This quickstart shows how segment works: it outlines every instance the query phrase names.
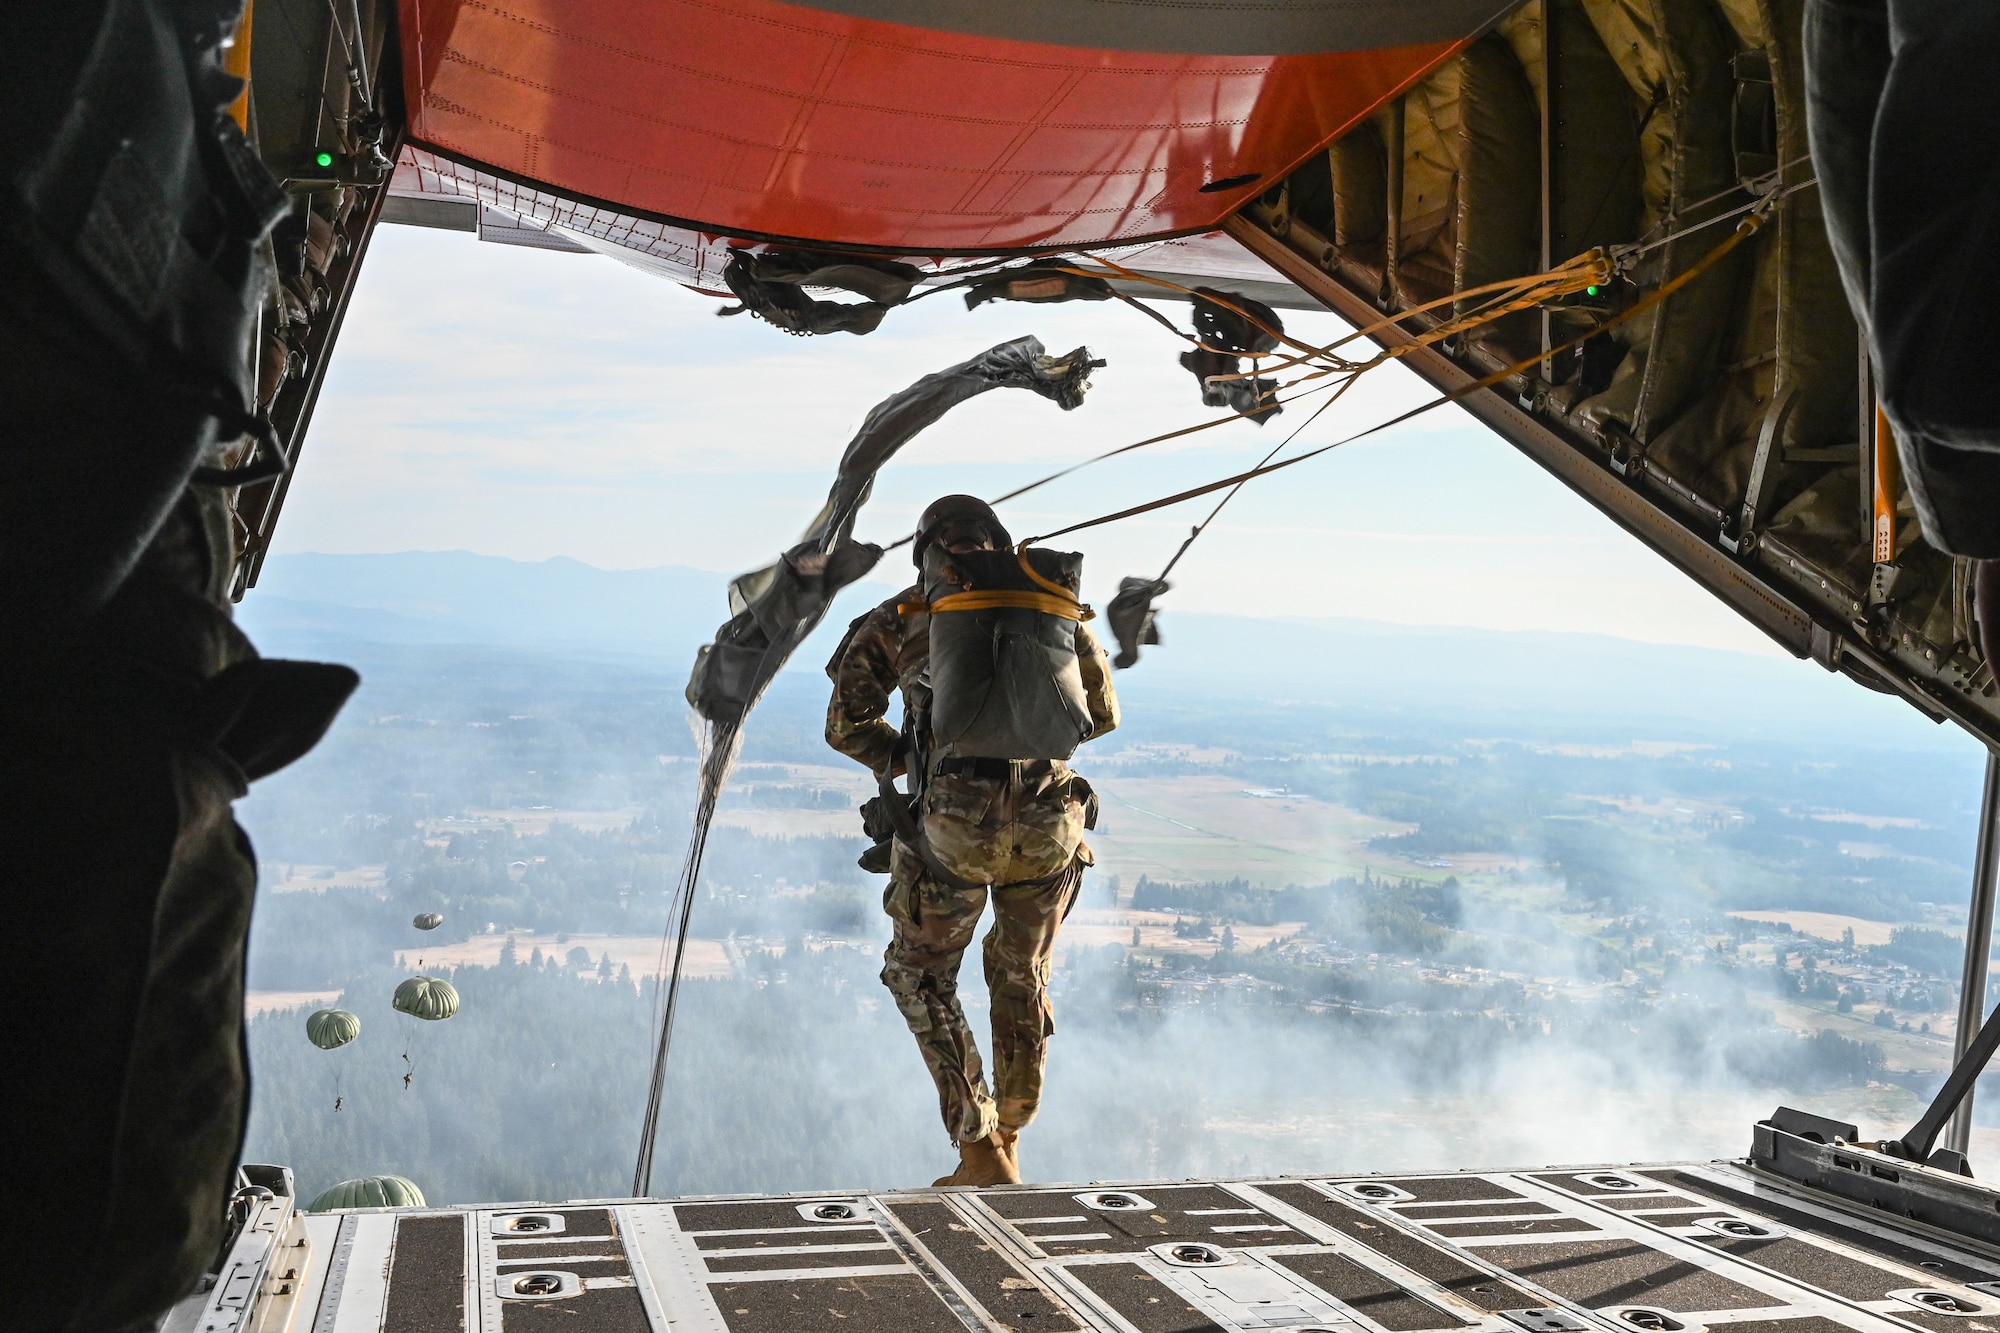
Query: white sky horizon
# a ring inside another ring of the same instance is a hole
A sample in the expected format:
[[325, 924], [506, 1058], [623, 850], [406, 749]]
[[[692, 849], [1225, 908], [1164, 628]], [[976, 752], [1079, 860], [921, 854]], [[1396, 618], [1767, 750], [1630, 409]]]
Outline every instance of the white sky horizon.
[[[278, 529], [273, 553], [345, 554], [459, 550], [531, 561], [563, 555], [605, 570], [684, 566], [729, 575], [765, 564], [811, 521], [846, 442], [868, 407], [911, 382], [1002, 340], [1033, 331], [1056, 353], [1083, 343], [1108, 360], [1083, 407], [1069, 414], [1026, 392], [998, 389], [957, 408], [885, 469], [857, 535], [884, 542], [906, 533], [929, 497], [954, 491], [994, 494], [1119, 444], [1216, 417], [1175, 359], [1183, 344], [1119, 302], [1037, 306], [996, 302], [968, 313], [954, 293], [892, 311], [875, 335], [794, 339], [748, 317], [716, 319], [717, 302], [601, 258], [484, 244], [467, 234], [384, 226], [373, 239]], [[1247, 487], [1174, 573], [1173, 610], [1469, 628], [1562, 630], [1783, 657], [1784, 650], [1457, 408], [1448, 407]], [[1243, 470], [1306, 418], [1312, 398], [1263, 427], [1234, 423], [1089, 468], [1001, 509], [1018, 538]], [[1074, 536], [1087, 558], [1086, 596], [1107, 599], [1121, 574], [1155, 575], [1212, 498]], [[1295, 452], [1345, 436], [1428, 399], [1428, 387], [1394, 362], [1375, 370], [1299, 437]], [[1330, 314], [1282, 312], [1294, 335], [1323, 343], [1348, 330]], [[1185, 304], [1161, 303], [1167, 316], [1185, 325]]]
[[[1705, 650], [1792, 660], [1792, 655], [1773, 645], [1771, 652], [1747, 651], [1740, 646], [1727, 646], [1669, 640], [1636, 638], [1589, 626], [1559, 627], [1528, 626], [1499, 628], [1434, 621], [1396, 620], [1340, 613], [1320, 615], [1285, 611], [1253, 615], [1247, 613], [1173, 605], [1173, 613], [1241, 615], [1257, 620], [1325, 622], [1336, 621], [1414, 629], [1459, 630], [1486, 630], [1497, 633], [1565, 633], [1602, 636], [1633, 644], [1701, 648]], [[303, 557], [464, 555], [533, 564], [568, 560], [599, 572], [612, 573], [689, 572], [715, 576], [718, 618], [725, 617], [726, 582], [749, 571], [745, 568], [721, 568], [680, 563], [626, 566], [600, 565], [564, 554], [531, 559], [465, 548], [409, 548], [391, 551], [342, 551], [302, 550], [277, 552], [281, 568], [284, 557]], [[901, 575], [903, 567], [892, 552], [876, 570], [852, 586], [886, 597], [903, 588], [908, 581], [883, 577]], [[292, 595], [281, 587], [282, 574], [278, 585], [261, 583], [250, 595], [263, 591], [278, 598]]]

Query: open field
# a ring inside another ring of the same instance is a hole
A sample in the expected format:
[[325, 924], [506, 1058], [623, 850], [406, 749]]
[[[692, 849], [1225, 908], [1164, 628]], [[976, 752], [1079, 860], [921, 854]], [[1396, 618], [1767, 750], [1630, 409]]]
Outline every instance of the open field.
[[1951, 1068], [1955, 1017], [1950, 1013], [1917, 1014], [1898, 1011], [1897, 1018], [1913, 1023], [1930, 1022], [1931, 1034], [1908, 1033], [1873, 1025], [1874, 1008], [1844, 1015], [1828, 1007], [1781, 1000], [1772, 1001], [1772, 1015], [1779, 1026], [1808, 1035], [1827, 1029], [1847, 1039], [1879, 1046], [1892, 1069], [1942, 1073]]
[[842, 760], [832, 764], [762, 762], [742, 765], [731, 778], [731, 789], [742, 789], [776, 781], [794, 785], [805, 785], [845, 790], [858, 802], [875, 793], [876, 785], [872, 774], [860, 765]]
[[[1213, 939], [1176, 938], [1172, 928], [1179, 917], [1172, 913], [1078, 908], [1063, 925], [1057, 947], [1117, 945], [1133, 949], [1133, 930], [1139, 930], [1138, 952], [1210, 957], [1219, 949], [1220, 928]], [[1285, 939], [1304, 929], [1303, 923], [1281, 923], [1263, 927], [1239, 923], [1232, 926], [1239, 950], [1252, 950], [1277, 939]]]
[[763, 808], [738, 806], [718, 810], [714, 819], [714, 826], [742, 829], [756, 836], [781, 838], [811, 836], [861, 837], [861, 820], [854, 809]]
[[254, 990], [246, 993], [245, 1011], [247, 1017], [254, 1018], [264, 1013], [300, 1009], [318, 1009], [331, 1005], [341, 994], [338, 990], [295, 991]]
[[516, 835], [525, 836], [544, 834], [557, 822], [584, 832], [600, 832], [625, 828], [643, 811], [637, 807], [606, 811], [578, 810], [539, 806], [522, 809], [468, 809], [464, 815], [427, 821], [426, 830], [433, 839], [456, 832], [511, 828]]
[[[432, 971], [462, 966], [496, 966], [509, 937], [514, 941], [517, 960], [525, 964], [538, 947], [545, 956], [563, 959], [574, 949], [584, 948], [594, 962], [609, 952], [614, 968], [628, 966], [635, 980], [657, 975], [661, 940], [657, 936], [576, 934], [543, 936], [517, 930], [509, 934], [479, 934], [465, 941], [432, 949], [411, 949], [397, 952], [399, 966]], [[713, 978], [733, 976], [736, 972], [724, 940], [690, 939], [683, 971], [685, 976]]]
[[1088, 838], [1098, 857], [1099, 873], [1120, 875], [1127, 893], [1140, 874], [1181, 881], [1244, 879], [1266, 887], [1323, 882], [1371, 866], [1406, 865], [1402, 858], [1366, 849], [1368, 838], [1409, 831], [1410, 827], [1306, 796], [1245, 787], [1240, 779], [1205, 775], [1173, 778], [1124, 778], [1113, 776], [1092, 780], [1103, 801], [1098, 828]]
[[1765, 923], [1789, 925], [1795, 932], [1837, 942], [1842, 939], [1844, 931], [1852, 928], [1856, 945], [1881, 945], [1889, 942], [1894, 924], [1837, 914], [1808, 911], [1738, 911], [1728, 914], [1739, 919]]
[[380, 864], [341, 869], [331, 865], [284, 864], [265, 862], [260, 867], [260, 886], [263, 891], [276, 893], [319, 892], [334, 890], [365, 891], [384, 898], [387, 892], [387, 866]]

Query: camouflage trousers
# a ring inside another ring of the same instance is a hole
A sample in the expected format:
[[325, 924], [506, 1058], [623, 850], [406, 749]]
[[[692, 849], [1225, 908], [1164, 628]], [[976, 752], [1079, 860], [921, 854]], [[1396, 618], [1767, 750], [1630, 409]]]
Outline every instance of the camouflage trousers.
[[[1016, 1132], [1031, 1121], [1039, 1108], [1048, 1040], [1055, 1028], [1048, 988], [1056, 934], [1081, 884], [1084, 865], [1078, 860], [1048, 883], [954, 890], [923, 876], [912, 887], [912, 920], [897, 916], [882, 975], [915, 1038], [938, 1091], [942, 1120], [955, 1141], [968, 1142], [987, 1136], [998, 1126]], [[957, 995], [957, 973], [990, 896], [995, 916], [982, 944], [983, 967], [991, 999], [993, 1082], [989, 1092], [980, 1052]]]
[[[1018, 1132], [1038, 1112], [1053, 1014], [1048, 990], [1056, 936], [1078, 893], [1091, 853], [1082, 841], [1083, 813], [1066, 780], [1037, 792], [982, 779], [936, 779], [926, 802], [925, 832], [936, 853], [956, 875], [970, 880], [983, 860], [993, 884], [957, 888], [938, 882], [915, 853], [898, 841], [884, 904], [895, 925], [881, 977], [914, 1036], [936, 1086], [944, 1125], [957, 1143], [977, 1140], [1000, 1128]], [[989, 1090], [981, 1055], [958, 998], [957, 973], [990, 897], [995, 918], [982, 943], [982, 962], [991, 1000], [992, 1084]], [[983, 841], [988, 855], [975, 854]]]

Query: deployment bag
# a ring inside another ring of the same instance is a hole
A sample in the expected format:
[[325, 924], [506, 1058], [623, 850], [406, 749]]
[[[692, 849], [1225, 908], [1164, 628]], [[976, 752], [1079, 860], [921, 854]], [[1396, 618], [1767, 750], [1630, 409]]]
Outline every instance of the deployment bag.
[[1092, 613], [1078, 601], [1082, 555], [1037, 549], [953, 553], [934, 545], [925, 554], [922, 586], [929, 620], [930, 731], [934, 756], [1023, 760], [1067, 760], [1091, 733], [1092, 722], [1075, 646], [1077, 623]]

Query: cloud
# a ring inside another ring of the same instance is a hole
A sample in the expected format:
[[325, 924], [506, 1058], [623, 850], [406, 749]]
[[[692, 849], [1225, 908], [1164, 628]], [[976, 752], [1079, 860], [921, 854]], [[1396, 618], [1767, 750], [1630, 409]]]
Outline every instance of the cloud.
[[[1020, 391], [997, 391], [965, 405], [910, 446], [883, 476], [860, 530], [880, 540], [903, 535], [927, 499], [947, 490], [995, 494], [1122, 444], [1209, 420], [1169, 333], [1120, 303], [1043, 307], [994, 303], [970, 313], [949, 293], [895, 312], [875, 335], [795, 340], [749, 318], [717, 319], [718, 302], [596, 258], [479, 244], [465, 235], [389, 227], [375, 237], [278, 533], [278, 551], [379, 551], [459, 548], [526, 559], [565, 555], [614, 569], [680, 564], [731, 572], [754, 566], [796, 538], [823, 495], [839, 452], [869, 407], [915, 379], [1004, 339], [1034, 331], [1055, 352], [1083, 344], [1108, 360], [1083, 408], [1069, 414]], [[1583, 629], [1644, 639], [1773, 652], [1759, 634], [1455, 407], [1447, 407], [1247, 487], [1178, 570], [1170, 608], [1378, 619], [1502, 628]], [[1308, 418], [1314, 397], [1261, 429], [1234, 422], [1084, 469], [1005, 508], [1018, 535], [1047, 531], [1245, 469]], [[1124, 574], [1154, 574], [1215, 500], [1202, 499], [1076, 536], [1101, 600]], [[1340, 439], [1428, 400], [1431, 392], [1399, 364], [1374, 370], [1300, 434], [1293, 452]], [[1287, 313], [1289, 327], [1308, 341], [1329, 342], [1347, 330], [1331, 315]]]

